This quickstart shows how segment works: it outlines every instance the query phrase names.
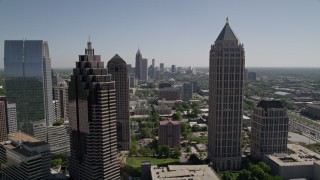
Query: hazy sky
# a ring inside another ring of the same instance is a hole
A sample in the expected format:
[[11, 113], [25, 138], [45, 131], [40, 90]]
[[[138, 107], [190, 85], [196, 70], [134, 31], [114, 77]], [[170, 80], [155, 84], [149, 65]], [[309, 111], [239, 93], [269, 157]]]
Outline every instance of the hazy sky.
[[3, 67], [4, 40], [39, 39], [48, 41], [52, 63], [52, 67], [74, 67], [79, 54], [84, 54], [84, 49], [90, 35], [96, 54], [100, 54], [105, 63], [117, 53], [129, 64], [134, 64], [135, 55], [139, 46], [144, 58], [149, 58], [149, 65], [154, 57], [158, 66], [161, 61], [167, 66], [174, 64], [178, 66], [209, 66], [209, 54], [210, 46], [215, 40], [222, 29], [228, 15], [230, 24], [236, 34], [245, 47], [246, 53], [246, 66], [251, 67], [320, 67], [320, 0], [270, 0], [266, 1], [244, 0], [239, 1], [189, 0], [89, 0], [19, 0], [0, 0], [0, 67]]

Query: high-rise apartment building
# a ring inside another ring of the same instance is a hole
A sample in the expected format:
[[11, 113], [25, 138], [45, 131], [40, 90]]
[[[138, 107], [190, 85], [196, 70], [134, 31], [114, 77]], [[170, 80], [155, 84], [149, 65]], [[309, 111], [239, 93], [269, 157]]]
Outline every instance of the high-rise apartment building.
[[47, 179], [51, 175], [50, 172], [51, 163], [49, 144], [26, 134], [21, 132], [16, 132], [8, 135], [8, 139], [6, 141], [0, 142], [0, 162], [2, 174], [2, 179], [15, 180], [40, 180]]
[[164, 121], [160, 121], [160, 125], [158, 131], [159, 138], [158, 143], [160, 145], [167, 145], [171, 147], [180, 147], [180, 133], [181, 125], [179, 121], [163, 120]]
[[193, 95], [193, 84], [191, 83], [183, 83], [181, 90], [181, 99], [184, 101], [188, 101], [192, 99]]
[[8, 125], [8, 129], [9, 133], [13, 133], [18, 131], [17, 128], [17, 121], [16, 108], [16, 104], [14, 103], [9, 103], [11, 104], [7, 104]]
[[208, 142], [209, 147], [208, 150], [209, 159], [213, 162], [213, 167], [222, 170], [228, 170], [239, 169], [241, 166], [241, 132], [243, 109], [243, 97], [244, 93], [243, 88], [244, 81], [243, 74], [244, 76], [245, 54], [243, 44], [240, 43], [237, 37], [232, 30], [227, 19], [226, 23], [215, 42], [211, 47], [210, 54], [209, 101]]
[[8, 130], [8, 125], [7, 118], [8, 120], [7, 111], [7, 104], [6, 97], [2, 96], [0, 96], [0, 142], [5, 141], [7, 140]]
[[46, 124], [49, 125], [53, 123], [54, 119], [53, 113], [52, 94], [51, 61], [49, 55], [48, 43], [46, 41], [38, 40], [6, 40], [4, 46], [4, 65], [7, 101], [10, 103], [16, 103], [17, 118], [18, 124], [18, 129], [28, 134], [32, 135], [33, 133], [32, 126], [33, 122], [41, 120], [46, 120]]
[[258, 159], [262, 158], [265, 154], [283, 153], [287, 153], [288, 131], [288, 127], [289, 119], [287, 115], [287, 112], [285, 108], [279, 100], [261, 100], [258, 104], [254, 109], [252, 116], [251, 123], [251, 154], [254, 158], [258, 158]]
[[71, 134], [71, 145], [69, 167], [70, 177], [73, 179], [111, 179], [120, 179], [120, 166], [117, 157], [117, 146], [116, 103], [116, 95], [115, 82], [111, 81], [111, 77], [101, 61], [100, 55], [95, 55], [90, 41], [88, 45], [85, 51], [85, 55], [80, 55], [72, 74], [69, 86], [69, 107]]
[[129, 150], [130, 146], [130, 132], [129, 109], [129, 81], [126, 62], [117, 54], [108, 62], [107, 67], [109, 75], [110, 73], [111, 75], [111, 80], [115, 82], [116, 94], [116, 111], [117, 129], [117, 133], [118, 149], [121, 150]]

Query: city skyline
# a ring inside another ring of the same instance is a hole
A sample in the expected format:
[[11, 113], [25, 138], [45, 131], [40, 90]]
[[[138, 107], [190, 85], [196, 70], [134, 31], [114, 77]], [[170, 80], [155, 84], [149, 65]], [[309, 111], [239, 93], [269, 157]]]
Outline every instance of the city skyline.
[[[238, 2], [234, 1], [222, 2], [202, 1], [198, 3], [192, 3], [192, 1], [173, 1], [149, 2], [144, 0], [133, 2], [128, 1], [114, 2], [100, 2], [96, 1], [89, 4], [94, 11], [87, 14], [79, 15], [78, 10], [87, 9], [88, 3], [84, 1], [72, 1], [64, 2], [60, 1], [50, 2], [33, 1], [27, 2], [1, 0], [0, 5], [0, 19], [3, 23], [0, 33], [0, 48], [3, 48], [4, 40], [17, 39], [44, 39], [50, 43], [52, 63], [53, 68], [73, 68], [72, 56], [84, 48], [83, 44], [87, 41], [90, 35], [106, 63], [116, 53], [121, 54], [128, 64], [134, 64], [135, 53], [139, 47], [147, 59], [156, 59], [157, 67], [161, 61], [168, 67], [172, 65], [185, 66], [208, 67], [208, 51], [225, 20], [228, 16], [231, 25], [235, 27], [236, 33], [244, 39], [245, 49], [249, 51], [246, 55], [247, 67], [320, 67], [319, 56], [317, 49], [320, 38], [317, 34], [320, 28], [317, 18], [320, 14], [320, 1], [286, 1], [258, 2], [246, 1]], [[0, 51], [0, 68], [3, 69], [3, 51]], [[90, 22], [90, 26], [83, 26], [83, 21]]]

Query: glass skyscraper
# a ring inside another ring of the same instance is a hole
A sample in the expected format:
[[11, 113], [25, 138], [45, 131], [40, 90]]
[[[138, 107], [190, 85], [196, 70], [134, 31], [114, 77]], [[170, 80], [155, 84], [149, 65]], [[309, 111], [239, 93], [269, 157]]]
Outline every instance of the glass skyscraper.
[[18, 129], [28, 134], [33, 135], [33, 122], [41, 120], [45, 120], [47, 125], [51, 125], [53, 121], [52, 85], [51, 68], [51, 61], [49, 55], [48, 43], [46, 41], [38, 40], [6, 40], [4, 48], [4, 64], [7, 100], [10, 103], [16, 103], [17, 120], [18, 124]]

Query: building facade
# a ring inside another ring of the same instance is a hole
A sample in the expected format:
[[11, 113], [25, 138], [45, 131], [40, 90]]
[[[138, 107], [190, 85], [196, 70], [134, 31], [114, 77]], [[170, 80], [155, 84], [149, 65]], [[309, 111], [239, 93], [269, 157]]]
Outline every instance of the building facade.
[[239, 169], [241, 166], [241, 157], [242, 153], [241, 148], [241, 133], [243, 109], [243, 97], [244, 93], [243, 88], [244, 80], [243, 76], [244, 74], [245, 56], [243, 44], [241, 44], [231, 28], [227, 19], [226, 23], [215, 42], [215, 44], [211, 45], [210, 56], [209, 89], [209, 110], [208, 133], [208, 155], [210, 160], [213, 164], [213, 167], [220, 170], [228, 170]]
[[26, 134], [21, 132], [17, 132], [8, 135], [8, 140], [0, 143], [0, 160], [2, 175], [2, 179], [26, 180], [24, 179], [40, 180], [47, 179], [50, 175], [50, 169], [51, 165], [50, 160], [51, 160], [50, 153], [49, 144]]
[[160, 125], [158, 129], [158, 137], [159, 135], [158, 144], [161, 145], [167, 145], [171, 147], [180, 147], [180, 134], [181, 125], [179, 121], [163, 120], [164, 121], [160, 121]]
[[287, 115], [287, 111], [286, 110], [280, 101], [272, 100], [261, 100], [258, 104], [254, 109], [251, 120], [251, 155], [255, 158], [259, 159], [263, 157], [263, 156], [267, 154], [280, 153], [287, 153], [288, 133], [288, 129], [289, 119]]
[[111, 75], [111, 79], [115, 82], [116, 92], [116, 109], [117, 129], [117, 133], [118, 149], [121, 150], [129, 150], [130, 148], [130, 132], [129, 109], [129, 81], [126, 62], [117, 54], [108, 62], [107, 67], [109, 75], [110, 73]]
[[166, 100], [179, 100], [180, 98], [180, 89], [176, 88], [161, 88], [163, 89], [159, 89], [158, 95], [158, 99], [161, 100], [165, 99]]
[[4, 65], [7, 101], [10, 103], [16, 103], [16, 107], [18, 127], [21, 131], [31, 135], [33, 134], [32, 125], [34, 121], [45, 120], [47, 125], [51, 125], [54, 120], [52, 99], [52, 94], [51, 61], [49, 55], [48, 43], [46, 41], [38, 40], [6, 40], [4, 47]]
[[0, 96], [0, 142], [5, 141], [7, 140], [8, 130], [8, 123], [7, 108], [7, 104], [6, 97], [2, 96]]
[[62, 120], [67, 121], [69, 120], [68, 115], [68, 85], [66, 81], [57, 74], [55, 75], [53, 75], [53, 100], [58, 101], [59, 104], [57, 106], [58, 110], [57, 111], [57, 120], [61, 119]]
[[184, 101], [188, 101], [192, 99], [193, 95], [193, 84], [191, 83], [183, 83], [181, 91], [181, 99]]
[[120, 179], [120, 166], [117, 157], [117, 140], [116, 107], [116, 95], [115, 82], [111, 81], [111, 77], [101, 61], [100, 55], [95, 55], [90, 41], [85, 51], [85, 55], [80, 55], [72, 74], [69, 86], [69, 107], [71, 135], [70, 163], [69, 167], [70, 177], [73, 179]]
[[16, 104], [14, 103], [11, 103], [7, 104], [8, 124], [8, 129], [9, 133], [13, 133], [18, 131], [17, 128], [17, 121], [16, 108]]

